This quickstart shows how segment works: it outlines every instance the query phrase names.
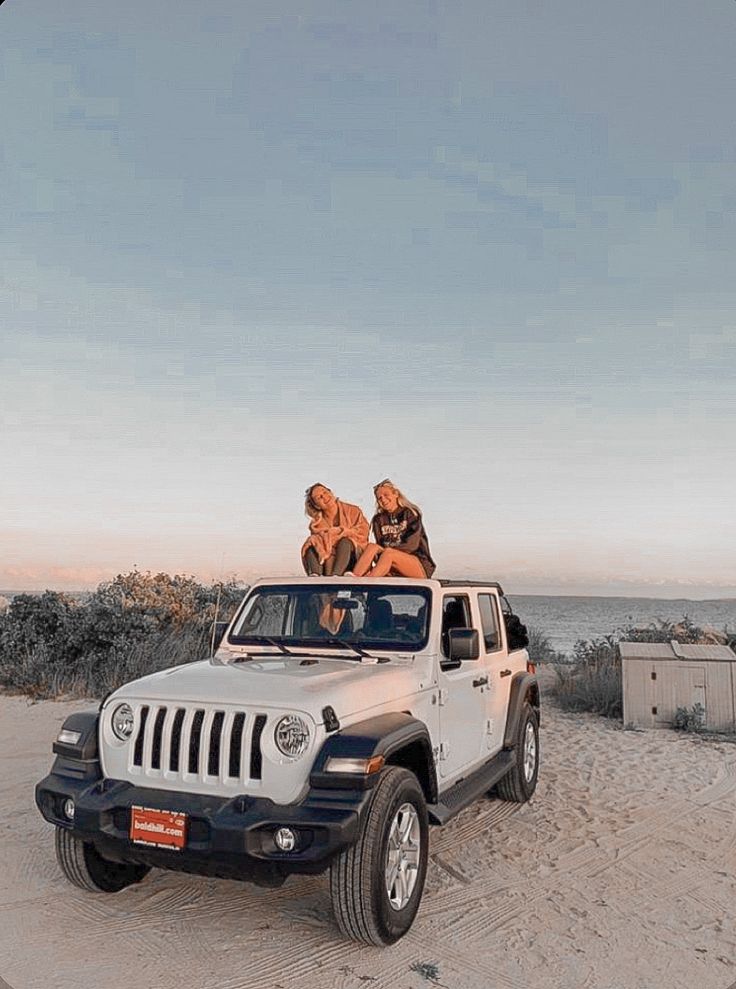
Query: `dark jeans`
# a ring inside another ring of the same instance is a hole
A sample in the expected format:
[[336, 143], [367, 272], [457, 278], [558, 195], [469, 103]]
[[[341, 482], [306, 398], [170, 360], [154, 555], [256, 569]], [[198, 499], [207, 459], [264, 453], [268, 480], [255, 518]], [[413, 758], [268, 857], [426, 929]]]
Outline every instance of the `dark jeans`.
[[354, 545], [348, 538], [343, 537], [336, 543], [333, 555], [320, 564], [317, 553], [311, 545], [304, 554], [302, 560], [305, 571], [308, 575], [320, 575], [324, 576], [343, 575], [348, 569], [352, 569], [357, 561]]

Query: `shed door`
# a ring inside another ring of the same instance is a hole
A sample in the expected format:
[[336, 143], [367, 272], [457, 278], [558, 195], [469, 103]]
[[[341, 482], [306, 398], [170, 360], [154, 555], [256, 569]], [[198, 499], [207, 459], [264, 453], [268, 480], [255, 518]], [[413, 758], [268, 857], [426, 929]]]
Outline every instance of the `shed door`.
[[659, 675], [663, 678], [657, 682], [662, 685], [657, 692], [656, 706], [657, 710], [654, 719], [655, 724], [668, 725], [673, 722], [677, 708], [681, 706], [690, 710], [698, 703], [703, 708], [705, 723], [707, 723], [706, 688], [705, 668], [674, 664], [664, 673]]

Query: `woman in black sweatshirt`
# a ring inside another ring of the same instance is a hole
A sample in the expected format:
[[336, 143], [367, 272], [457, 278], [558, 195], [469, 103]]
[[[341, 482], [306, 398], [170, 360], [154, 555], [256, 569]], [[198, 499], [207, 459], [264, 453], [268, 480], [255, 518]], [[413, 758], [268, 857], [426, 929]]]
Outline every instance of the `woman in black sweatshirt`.
[[390, 480], [386, 479], [375, 486], [376, 510], [371, 525], [375, 541], [367, 546], [354, 568], [354, 575], [358, 577], [381, 577], [389, 575], [420, 578], [430, 578], [436, 567], [431, 557], [427, 538], [419, 508], [408, 500]]

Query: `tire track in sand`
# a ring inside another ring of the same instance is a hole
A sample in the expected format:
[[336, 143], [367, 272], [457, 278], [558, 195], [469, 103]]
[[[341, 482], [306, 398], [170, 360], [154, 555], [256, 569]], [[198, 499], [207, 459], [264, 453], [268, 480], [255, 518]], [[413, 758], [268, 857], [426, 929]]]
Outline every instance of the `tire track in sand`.
[[[594, 878], [642, 849], [663, 830], [674, 825], [691, 806], [707, 806], [731, 795], [736, 789], [736, 760], [724, 761], [722, 775], [693, 797], [673, 801], [661, 810], [656, 810], [645, 819], [623, 829], [615, 839], [603, 846], [579, 848], [560, 858], [554, 874], [549, 877], [519, 880], [513, 883], [499, 884], [494, 891], [485, 886], [482, 892], [475, 888], [476, 884], [435, 896], [429, 910], [423, 912], [424, 919], [440, 917], [444, 922], [444, 929], [454, 933], [456, 926], [459, 940], [467, 941], [479, 934], [499, 930], [520, 916], [530, 904], [553, 894], [559, 894], [560, 889], [577, 879]], [[462, 911], [462, 924], [447, 924], [448, 912]], [[503, 898], [489, 909], [486, 900], [494, 894]], [[657, 896], [652, 888], [644, 902], [649, 903]], [[468, 921], [468, 913], [475, 914]]]
[[[278, 955], [271, 952], [264, 958], [256, 952], [250, 950], [247, 963], [251, 971], [228, 978], [205, 983], [201, 989], [263, 989], [274, 982], [280, 982], [291, 989], [296, 983], [295, 970], [305, 977], [318, 973], [330, 964], [345, 960], [351, 948], [359, 952], [354, 946], [337, 938], [327, 942], [322, 933], [300, 931], [298, 938], [291, 939], [290, 944], [284, 945], [279, 941]], [[265, 945], [267, 951], [271, 946]]]
[[727, 867], [732, 865], [736, 866], [736, 829], [732, 828], [726, 835], [724, 839], [713, 846], [695, 865], [689, 866], [671, 878], [661, 879], [653, 872], [651, 866], [647, 871], [646, 889], [638, 893], [623, 892], [614, 897], [607, 895], [607, 901], [621, 909], [632, 909], [643, 908], [650, 905], [652, 901], [672, 900], [687, 896], [704, 903], [703, 894], [699, 894], [701, 887], [712, 881], [704, 867], [708, 865]]
[[443, 828], [439, 835], [430, 841], [431, 855], [439, 854], [454, 849], [458, 844], [479, 836], [483, 832], [518, 812], [519, 805], [496, 800], [490, 808], [464, 823], [450, 824]]

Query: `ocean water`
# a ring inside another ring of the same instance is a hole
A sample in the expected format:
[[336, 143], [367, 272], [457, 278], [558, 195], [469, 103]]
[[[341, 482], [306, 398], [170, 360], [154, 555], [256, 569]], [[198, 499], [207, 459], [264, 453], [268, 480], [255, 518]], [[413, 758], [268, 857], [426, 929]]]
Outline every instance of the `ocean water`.
[[677, 622], [686, 617], [699, 626], [709, 626], [721, 631], [726, 627], [736, 632], [736, 599], [707, 600], [632, 598], [623, 597], [539, 596], [509, 595], [509, 601], [524, 623], [545, 633], [556, 650], [570, 654], [576, 640], [597, 638], [614, 633], [618, 629], [631, 626], [646, 626], [658, 620]]

